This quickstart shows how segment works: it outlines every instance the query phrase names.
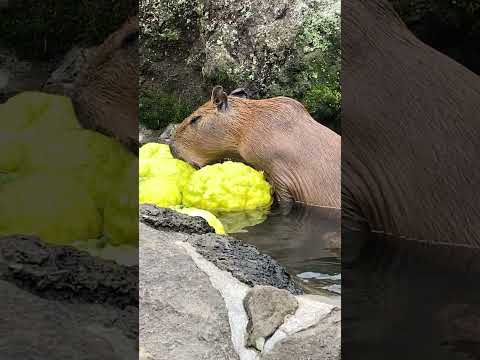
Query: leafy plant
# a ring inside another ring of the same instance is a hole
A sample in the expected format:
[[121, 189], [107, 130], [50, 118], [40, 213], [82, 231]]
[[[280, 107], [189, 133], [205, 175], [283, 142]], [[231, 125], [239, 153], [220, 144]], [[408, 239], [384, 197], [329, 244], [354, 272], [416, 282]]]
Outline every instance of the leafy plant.
[[139, 98], [139, 120], [141, 124], [150, 129], [161, 129], [165, 127], [170, 123], [179, 123], [191, 113], [194, 109], [186, 104], [180, 99], [173, 95], [165, 93], [161, 91], [152, 89], [143, 89]]

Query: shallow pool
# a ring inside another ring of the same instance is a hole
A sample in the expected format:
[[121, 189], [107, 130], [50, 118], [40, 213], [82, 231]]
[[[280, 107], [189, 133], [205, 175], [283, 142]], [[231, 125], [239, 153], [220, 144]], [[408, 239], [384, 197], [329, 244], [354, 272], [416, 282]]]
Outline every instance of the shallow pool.
[[272, 209], [264, 222], [244, 229], [231, 235], [257, 247], [260, 251], [270, 255], [286, 268], [289, 273], [294, 277], [298, 284], [305, 288], [307, 293], [337, 294], [341, 292], [340, 225], [341, 225], [340, 210], [316, 207], [295, 206], [288, 211], [277, 208]]

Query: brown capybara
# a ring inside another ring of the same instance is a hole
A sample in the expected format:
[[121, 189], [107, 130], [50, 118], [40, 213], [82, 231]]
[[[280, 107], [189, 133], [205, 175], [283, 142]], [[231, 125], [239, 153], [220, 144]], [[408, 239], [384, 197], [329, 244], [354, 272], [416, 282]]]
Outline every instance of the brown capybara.
[[188, 117], [176, 128], [172, 143], [173, 152], [177, 156], [198, 167], [228, 159], [243, 162], [258, 170], [264, 171], [268, 180], [273, 186], [276, 197], [280, 204], [290, 204], [294, 201], [316, 206], [340, 208], [340, 171], [341, 137], [326, 127], [316, 122], [298, 101], [285, 97], [279, 97], [261, 100], [253, 100], [226, 94], [221, 86], [216, 86], [212, 92], [211, 100], [200, 107]]
[[79, 121], [84, 127], [93, 129], [116, 138], [134, 152], [138, 151], [138, 38], [139, 30], [138, 17], [136, 16], [127, 20], [120, 28], [109, 36], [86, 60], [74, 84], [72, 98]]
[[480, 168], [477, 163], [480, 156], [480, 78], [473, 72], [427, 45], [413, 35], [386, 0], [360, 0], [343, 2], [342, 20], [342, 229], [360, 233], [376, 232], [387, 235], [405, 242], [444, 246], [448, 249], [468, 249], [467, 253], [480, 250]]

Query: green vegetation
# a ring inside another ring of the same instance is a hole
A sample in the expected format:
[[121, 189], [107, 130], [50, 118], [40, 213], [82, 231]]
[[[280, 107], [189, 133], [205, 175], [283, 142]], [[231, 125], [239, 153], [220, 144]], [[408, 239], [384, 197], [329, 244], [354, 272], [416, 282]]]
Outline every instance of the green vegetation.
[[[141, 121], [145, 126], [157, 128], [170, 122], [178, 122], [179, 109], [188, 109], [187, 113], [209, 98], [209, 93], [214, 85], [221, 85], [228, 91], [241, 87], [245, 87], [253, 98], [266, 98], [276, 96], [286, 96], [294, 98], [303, 103], [316, 120], [338, 132], [341, 128], [340, 53], [340, 17], [337, 13], [340, 4], [334, 0], [308, 4], [305, 12], [284, 22], [285, 28], [281, 34], [272, 27], [256, 34], [254, 40], [249, 34], [250, 28], [261, 29], [259, 18], [267, 16], [267, 23], [272, 25], [274, 20], [264, 13], [271, 10], [269, 5], [248, 0], [231, 6], [223, 11], [219, 10], [219, 4], [215, 1], [205, 3], [198, 0], [145, 0], [140, 2], [140, 12], [142, 32], [141, 47], [142, 60], [141, 75], [148, 83], [149, 87], [158, 89], [159, 95], [141, 101], [150, 101], [157, 97], [159, 102], [155, 110], [149, 110], [152, 115], [141, 115]], [[166, 99], [162, 93], [176, 94], [176, 98]], [[176, 107], [171, 111], [165, 108], [170, 103]], [[162, 116], [157, 122], [155, 116]]]
[[106, 0], [101, 1], [91, 0], [76, 1], [68, 0], [48, 0], [35, 2], [23, 0], [9, 1], [9, 6], [0, 11], [0, 28], [1, 38], [5, 45], [15, 49], [20, 57], [30, 59], [47, 59], [64, 53], [77, 43], [83, 43], [91, 45], [100, 43], [110, 33], [120, 26], [128, 16], [137, 12], [137, 1], [133, 0], [122, 1]]
[[170, 123], [179, 123], [193, 111], [194, 107], [188, 105], [181, 99], [174, 95], [168, 94], [160, 90], [150, 89], [142, 89], [139, 100], [139, 120], [141, 124], [150, 129], [161, 129], [165, 127]]
[[284, 85], [273, 90], [269, 95], [286, 95], [297, 99], [303, 103], [314, 119], [340, 133], [341, 127], [341, 99], [340, 78], [341, 60], [340, 17], [327, 18], [313, 15], [305, 21], [303, 31], [297, 36], [296, 51], [301, 53], [295, 57], [300, 60], [296, 71], [287, 68], [282, 71], [290, 78]]

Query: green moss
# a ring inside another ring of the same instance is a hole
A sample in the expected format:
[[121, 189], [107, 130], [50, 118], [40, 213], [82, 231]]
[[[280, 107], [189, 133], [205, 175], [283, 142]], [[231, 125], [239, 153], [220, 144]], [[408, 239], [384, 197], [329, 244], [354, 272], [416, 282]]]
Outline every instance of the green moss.
[[304, 104], [314, 119], [339, 133], [341, 128], [341, 100], [340, 77], [341, 60], [340, 45], [340, 18], [336, 16], [328, 18], [317, 15], [314, 11], [305, 21], [301, 31], [297, 36], [295, 47], [292, 51], [291, 61], [281, 67], [273, 68], [272, 81], [265, 96], [276, 96], [281, 95], [295, 98]]
[[140, 95], [139, 102], [139, 122], [149, 129], [161, 129], [165, 127], [170, 123], [179, 123], [191, 113], [195, 108], [186, 103], [181, 99], [175, 96], [158, 90], [150, 89], [143, 89]]
[[340, 133], [341, 127], [340, 121], [341, 107], [341, 95], [340, 90], [335, 87], [337, 86], [329, 86], [326, 84], [314, 84], [305, 94], [302, 100], [304, 104], [313, 117], [322, 123], [338, 133]]
[[162, 57], [163, 49], [171, 47], [179, 46], [185, 43], [190, 43], [198, 34], [198, 17], [197, 0], [157, 0], [153, 1], [139, 1], [139, 15], [141, 31], [142, 35], [140, 39], [143, 51], [145, 52], [147, 62], [155, 61]]
[[19, 56], [28, 59], [47, 59], [64, 53], [76, 44], [83, 43], [90, 45], [98, 44], [107, 36], [121, 25], [129, 15], [137, 13], [137, 1], [132, 0], [120, 1], [107, 0], [102, 1], [88, 0], [79, 1], [65, 0], [48, 0], [35, 2], [23, 0], [17, 1], [9, 1], [9, 6], [0, 11], [0, 32], [6, 45], [16, 50]]
[[[276, 96], [286, 96], [294, 98], [303, 103], [314, 118], [318, 121], [338, 132], [340, 128], [340, 105], [341, 101], [340, 82], [340, 17], [333, 13], [333, 7], [327, 12], [324, 2], [313, 3], [302, 22], [293, 31], [298, 32], [291, 45], [286, 47], [273, 38], [263, 41], [260, 37], [251, 44], [239, 32], [243, 25], [233, 32], [229, 32], [220, 25], [229, 18], [219, 19], [218, 9], [211, 9], [213, 16], [209, 14], [209, 4], [197, 0], [156, 0], [151, 3], [140, 4], [141, 16], [146, 20], [142, 22], [142, 48], [146, 63], [164, 64], [167, 56], [171, 56], [175, 59], [185, 57], [189, 65], [198, 76], [195, 80], [204, 96], [209, 96], [212, 86], [220, 84], [226, 89], [232, 90], [238, 87], [246, 87], [254, 98], [266, 98]], [[190, 100], [191, 92], [181, 91], [185, 84], [168, 84], [162, 79], [163, 83], [157, 85], [163, 89], [171, 88], [172, 92], [181, 94], [182, 101], [197, 105]], [[248, 18], [255, 15], [242, 12], [244, 8], [240, 6], [235, 13], [239, 16], [234, 19], [241, 24], [248, 24]], [[236, 56], [229, 50], [246, 48], [249, 56], [240, 55]], [[208, 40], [208, 57], [202, 49], [202, 40]], [[170, 31], [174, 31], [179, 36], [165, 36]], [[145, 71], [158, 68], [145, 66]], [[242, 45], [238, 40], [248, 42]]]

